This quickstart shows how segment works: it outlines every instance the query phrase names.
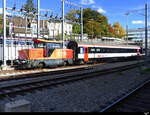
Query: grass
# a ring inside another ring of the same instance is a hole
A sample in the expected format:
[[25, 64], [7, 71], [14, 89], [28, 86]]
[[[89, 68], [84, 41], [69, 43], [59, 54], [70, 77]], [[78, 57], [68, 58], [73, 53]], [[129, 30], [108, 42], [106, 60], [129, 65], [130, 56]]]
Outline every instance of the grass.
[[142, 71], [146, 72], [150, 72], [150, 68], [147, 68]]

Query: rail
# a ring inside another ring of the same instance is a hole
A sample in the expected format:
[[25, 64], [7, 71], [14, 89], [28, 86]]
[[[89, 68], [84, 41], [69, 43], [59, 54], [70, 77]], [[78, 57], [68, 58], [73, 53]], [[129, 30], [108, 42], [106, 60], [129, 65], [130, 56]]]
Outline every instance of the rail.
[[[130, 69], [137, 68], [135, 67], [142, 66], [143, 64], [143, 62], [138, 63], [124, 66], [123, 66], [112, 68], [110, 68], [105, 70], [89, 69], [90, 68], [83, 70], [76, 70], [78, 71], [73, 70], [73, 72], [65, 73], [62, 72], [61, 74], [56, 73], [52, 75], [46, 75], [35, 74], [35, 76], [32, 75], [33, 77], [16, 80], [12, 80], [8, 81], [0, 82], [0, 96], [8, 95], [13, 94], [17, 94], [15, 93], [30, 91], [36, 89], [52, 86], [59, 85], [70, 82], [72, 82], [80, 80], [89, 79], [95, 77], [100, 77], [102, 75], [108, 74], [120, 71], [124, 71]], [[36, 76], [38, 77], [35, 77]]]
[[141, 90], [141, 87], [142, 89], [145, 85], [150, 84], [150, 79], [145, 80], [143, 83], [139, 84], [141, 85], [136, 86], [136, 88], [131, 91], [127, 93], [123, 96], [122, 96], [112, 103], [108, 105], [99, 111], [100, 112], [104, 112], [113, 111], [117, 105], [119, 109], [119, 106], [120, 108], [119, 104], [124, 102], [124, 100], [126, 100], [136, 93]]

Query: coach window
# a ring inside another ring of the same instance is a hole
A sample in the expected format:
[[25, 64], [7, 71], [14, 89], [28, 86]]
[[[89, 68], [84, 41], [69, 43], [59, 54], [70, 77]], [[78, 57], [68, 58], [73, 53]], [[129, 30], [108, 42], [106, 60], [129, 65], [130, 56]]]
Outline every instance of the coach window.
[[107, 49], [107, 53], [110, 53], [110, 51], [108, 47]]
[[101, 50], [98, 48], [96, 50], [97, 53], [100, 53]]
[[123, 53], [126, 53], [126, 49], [123, 49]]
[[118, 52], [123, 53], [123, 49], [119, 49], [120, 51]]
[[91, 53], [94, 53], [95, 52], [95, 48], [91, 48]]
[[104, 53], [104, 48], [101, 48], [101, 52]]
[[130, 49], [130, 53], [134, 52], [132, 51], [134, 50]]
[[111, 52], [110, 48], [107, 48], [107, 53], [111, 53]]
[[111, 48], [111, 53], [115, 53], [115, 49], [113, 48]]
[[84, 48], [80, 48], [80, 53], [83, 54], [84, 54]]
[[110, 47], [109, 49], [109, 53], [112, 53], [112, 49]]

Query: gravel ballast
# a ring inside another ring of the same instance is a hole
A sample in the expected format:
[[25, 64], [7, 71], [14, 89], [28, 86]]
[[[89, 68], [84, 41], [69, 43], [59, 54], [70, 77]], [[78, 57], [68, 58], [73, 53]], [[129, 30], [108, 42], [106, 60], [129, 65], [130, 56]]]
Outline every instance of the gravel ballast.
[[96, 111], [100, 109], [100, 106], [122, 94], [126, 92], [130, 89], [134, 87], [149, 78], [150, 78], [149, 73], [150, 72], [140, 72], [142, 68], [137, 68], [135, 69], [134, 69], [122, 72], [115, 73], [98, 77], [93, 77], [93, 78], [75, 82], [62, 85], [59, 85], [55, 87], [50, 87], [46, 89], [38, 90], [33, 91], [33, 92], [20, 95], [13, 97], [6, 97], [0, 98], [0, 111], [3, 112], [3, 110], [5, 103], [7, 103], [11, 101], [23, 99], [27, 100], [31, 102], [31, 111], [34, 112], [87, 112]]

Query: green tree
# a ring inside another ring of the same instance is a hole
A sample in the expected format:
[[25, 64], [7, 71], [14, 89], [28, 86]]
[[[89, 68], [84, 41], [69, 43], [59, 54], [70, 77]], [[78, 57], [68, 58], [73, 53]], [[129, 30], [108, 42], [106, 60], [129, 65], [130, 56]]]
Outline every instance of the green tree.
[[[84, 9], [83, 10], [83, 17], [84, 33], [88, 34], [92, 36], [91, 39], [92, 37], [94, 38], [100, 35], [102, 36], [113, 37], [117, 37], [121, 38], [125, 36], [126, 33], [124, 29], [120, 24], [121, 23], [117, 22], [112, 25], [108, 23], [108, 18], [102, 14], [96, 11], [91, 9], [92, 8], [86, 8]], [[71, 11], [67, 13], [66, 18], [66, 19], [71, 20], [74, 22], [80, 22], [80, 11], [78, 10], [71, 10]], [[80, 31], [80, 26], [76, 24], [74, 24], [73, 27], [73, 31], [74, 33], [78, 33], [79, 35]]]
[[79, 18], [78, 18], [80, 14], [79, 10], [70, 10], [65, 17], [66, 19], [76, 22], [80, 21], [79, 20]]
[[[0, 35], [3, 35], [3, 15], [0, 15]], [[7, 25], [6, 30], [6, 35], [9, 35], [9, 27]], [[6, 24], [9, 25], [9, 22], [7, 18], [6, 20]]]
[[[84, 33], [86, 33], [93, 36], [94, 38], [100, 35], [106, 36], [108, 32], [108, 21], [107, 17], [96, 11], [91, 9], [92, 8], [87, 8], [83, 9], [83, 21], [84, 29]], [[66, 18], [69, 20], [76, 21], [76, 22], [80, 22], [80, 11], [78, 10], [71, 10], [68, 14], [67, 12]], [[74, 26], [78, 26], [76, 25], [73, 26], [73, 33], [74, 32], [78, 32], [79, 34], [80, 29], [77, 30], [79, 31], [75, 30], [74, 31], [75, 27]], [[80, 27], [79, 25], [78, 27]]]
[[31, 27], [31, 23], [35, 14], [37, 11], [37, 10], [34, 5], [33, 0], [27, 0], [25, 5], [23, 7], [26, 12], [26, 13], [23, 14], [27, 17], [28, 25], [29, 29]]
[[33, 17], [33, 14], [27, 14], [27, 13], [32, 12], [32, 13], [36, 13], [37, 10], [36, 9], [34, 5], [33, 0], [27, 0], [25, 6], [24, 4], [24, 9], [26, 12], [28, 12], [24, 14], [30, 17]]
[[80, 33], [81, 30], [80, 25], [76, 24], [74, 24], [73, 27], [73, 33], [80, 34], [81, 32]]
[[89, 20], [85, 25], [84, 28], [85, 26], [84, 30], [89, 34], [91, 39], [92, 39], [98, 36], [98, 34], [99, 36], [102, 31], [100, 27], [99, 23], [93, 20]]
[[3, 29], [3, 19], [1, 14], [0, 16], [0, 35], [2, 35]]
[[[80, 21], [79, 16], [80, 18], [80, 11], [78, 10], [70, 10], [65, 17], [67, 20], [71, 20], [73, 22], [79, 23]], [[73, 24], [73, 33], [80, 34], [80, 31], [81, 29], [79, 24]]]

